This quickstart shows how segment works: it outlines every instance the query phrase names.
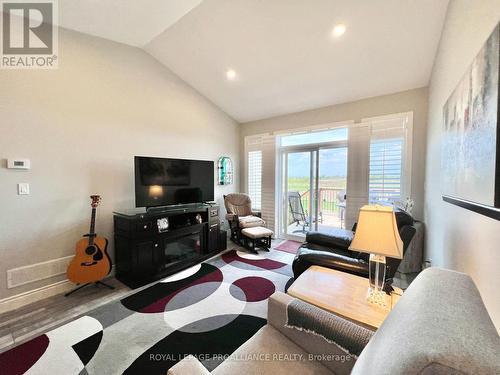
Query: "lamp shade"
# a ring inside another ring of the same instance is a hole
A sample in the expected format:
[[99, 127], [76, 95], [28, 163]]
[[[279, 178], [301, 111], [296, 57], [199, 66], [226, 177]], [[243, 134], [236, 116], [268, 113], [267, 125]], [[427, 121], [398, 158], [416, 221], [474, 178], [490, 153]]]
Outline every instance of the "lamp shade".
[[400, 237], [394, 212], [391, 207], [376, 205], [365, 205], [360, 210], [358, 222], [354, 238], [348, 250], [364, 252], [401, 259], [403, 254], [403, 243]]

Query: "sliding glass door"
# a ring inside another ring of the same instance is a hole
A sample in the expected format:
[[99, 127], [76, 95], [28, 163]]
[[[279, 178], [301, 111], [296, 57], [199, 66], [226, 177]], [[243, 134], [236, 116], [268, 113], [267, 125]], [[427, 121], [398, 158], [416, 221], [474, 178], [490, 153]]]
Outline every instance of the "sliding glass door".
[[314, 194], [315, 188], [315, 152], [311, 151], [291, 151], [284, 154], [285, 160], [285, 171], [286, 175], [285, 186], [286, 190], [284, 196], [286, 197], [284, 211], [286, 224], [284, 234], [291, 236], [304, 236], [311, 227], [311, 223], [314, 222], [315, 204]]
[[343, 227], [346, 204], [347, 156], [347, 146], [342, 144], [337, 147], [333, 147], [310, 145], [299, 147], [295, 146], [282, 152], [282, 167], [283, 177], [281, 202], [282, 232], [284, 238], [302, 240], [309, 231], [326, 231], [330, 229]]
[[318, 189], [317, 193], [318, 201], [317, 205], [319, 221], [314, 230], [318, 230], [320, 224], [323, 229], [334, 228], [344, 228], [346, 203], [347, 165], [347, 147], [318, 149]]

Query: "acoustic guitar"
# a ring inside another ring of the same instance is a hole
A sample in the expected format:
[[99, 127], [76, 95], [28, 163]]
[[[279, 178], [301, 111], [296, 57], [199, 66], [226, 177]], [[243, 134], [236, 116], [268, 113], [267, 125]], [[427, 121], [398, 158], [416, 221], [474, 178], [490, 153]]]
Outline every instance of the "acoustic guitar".
[[106, 238], [98, 236], [95, 232], [96, 209], [101, 200], [100, 195], [91, 195], [92, 204], [91, 202], [92, 212], [90, 226], [90, 232], [76, 243], [76, 254], [70, 263], [67, 270], [67, 276], [69, 280], [77, 284], [95, 283], [101, 280], [109, 274], [111, 270], [111, 261], [107, 251], [108, 241]]

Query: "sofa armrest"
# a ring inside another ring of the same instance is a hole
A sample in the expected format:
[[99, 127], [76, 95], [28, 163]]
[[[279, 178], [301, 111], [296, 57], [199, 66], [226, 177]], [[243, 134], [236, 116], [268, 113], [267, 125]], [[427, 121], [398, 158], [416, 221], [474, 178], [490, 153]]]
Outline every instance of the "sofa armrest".
[[[277, 330], [287, 338], [302, 348], [308, 353], [320, 357], [319, 361], [337, 375], [349, 375], [356, 361], [356, 356], [347, 353], [345, 349], [333, 342], [327, 340], [323, 337], [317, 334], [288, 326], [288, 305], [297, 300], [289, 295], [280, 292], [276, 292], [268, 299], [268, 324]], [[325, 311], [325, 314], [337, 317], [336, 315]], [[327, 353], [327, 356], [322, 356]]]
[[274, 292], [276, 293], [272, 294], [268, 301], [268, 324], [279, 330], [286, 324], [287, 312], [287, 307], [290, 302], [294, 300], [294, 298], [287, 294], [279, 292]]
[[349, 252], [344, 250], [332, 250], [330, 251], [316, 250], [314, 245], [308, 243], [305, 247], [300, 248], [293, 262], [292, 267], [295, 279], [296, 279], [311, 266], [315, 265], [350, 273], [359, 276], [368, 278], [369, 272], [368, 262], [363, 259], [353, 258]]
[[360, 326], [337, 315], [282, 293], [276, 293], [269, 299], [268, 314], [268, 323], [277, 329], [283, 332], [283, 317], [286, 321], [284, 325], [286, 329], [295, 328], [321, 336], [330, 344], [334, 344], [339, 345], [355, 355], [359, 354], [373, 334], [372, 331]]
[[210, 375], [210, 373], [198, 360], [198, 359], [191, 355], [189, 355], [180, 361], [168, 370], [167, 375]]
[[326, 247], [333, 249], [337, 249], [348, 250], [349, 247], [353, 239], [354, 233], [350, 231], [342, 229], [330, 229], [327, 231], [317, 232], [311, 231], [306, 234], [306, 243], [314, 244]]

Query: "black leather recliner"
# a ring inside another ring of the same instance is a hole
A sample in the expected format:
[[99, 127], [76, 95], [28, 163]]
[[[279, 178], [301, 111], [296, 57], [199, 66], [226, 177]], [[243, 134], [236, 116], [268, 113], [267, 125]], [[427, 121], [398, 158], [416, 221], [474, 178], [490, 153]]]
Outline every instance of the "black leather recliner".
[[[355, 223], [352, 231], [340, 229], [333, 229], [326, 232], [309, 232], [306, 236], [306, 241], [298, 251], [293, 262], [292, 266], [295, 279], [312, 265], [317, 265], [342, 271], [368, 278], [369, 276], [369, 254], [352, 251], [348, 249], [353, 238], [356, 225]], [[411, 215], [401, 209], [395, 208], [395, 214], [400, 236], [403, 242], [403, 254], [404, 254], [416, 232], [414, 225], [414, 220]], [[393, 278], [401, 261], [400, 259], [387, 257], [386, 262], [386, 286], [390, 286]]]

